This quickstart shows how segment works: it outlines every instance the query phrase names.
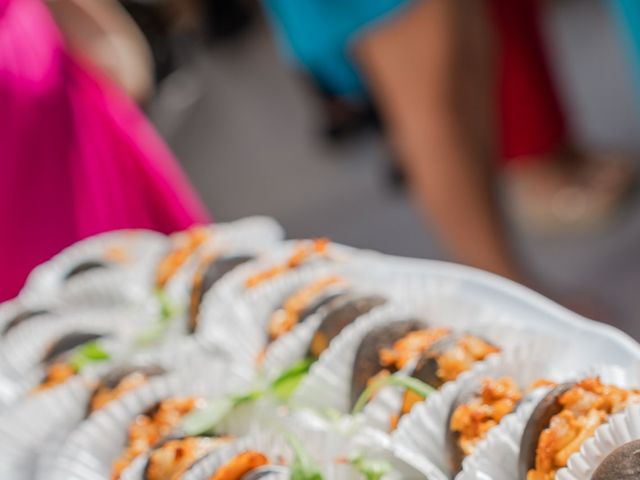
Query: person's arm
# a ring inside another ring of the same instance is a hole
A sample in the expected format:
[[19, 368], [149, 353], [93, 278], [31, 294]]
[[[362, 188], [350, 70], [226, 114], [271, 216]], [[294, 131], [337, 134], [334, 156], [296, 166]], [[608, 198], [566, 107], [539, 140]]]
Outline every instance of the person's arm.
[[113, 0], [50, 0], [48, 4], [72, 51], [88, 59], [107, 74], [131, 97], [140, 103], [149, 97], [153, 89], [153, 63], [150, 49], [141, 31], [120, 4]]
[[448, 0], [426, 0], [417, 2], [396, 18], [372, 30], [357, 45], [357, 57], [406, 169], [418, 204], [433, 224], [445, 245], [458, 260], [515, 279], [521, 279], [512, 257], [495, 200], [493, 164], [495, 157], [494, 137], [492, 59], [493, 47], [479, 2], [460, 2]]

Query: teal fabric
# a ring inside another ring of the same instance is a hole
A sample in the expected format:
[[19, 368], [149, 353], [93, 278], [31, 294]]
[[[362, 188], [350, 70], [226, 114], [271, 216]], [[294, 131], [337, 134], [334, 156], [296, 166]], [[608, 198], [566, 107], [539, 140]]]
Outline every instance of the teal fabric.
[[640, 102], [640, 0], [609, 0], [622, 27], [624, 38], [627, 43], [631, 61], [634, 69], [636, 86], [637, 97]]
[[325, 90], [333, 94], [352, 97], [366, 96], [366, 89], [351, 56], [350, 47], [355, 36], [364, 29], [387, 18], [412, 0], [264, 0], [264, 4], [279, 35], [282, 47], [292, 60], [311, 74]]

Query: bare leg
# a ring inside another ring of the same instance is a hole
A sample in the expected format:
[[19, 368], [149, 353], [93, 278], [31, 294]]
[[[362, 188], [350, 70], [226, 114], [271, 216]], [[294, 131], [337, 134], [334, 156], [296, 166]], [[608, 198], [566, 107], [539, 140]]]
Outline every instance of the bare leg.
[[149, 98], [153, 88], [152, 74], [153, 70], [151, 53], [142, 33], [124, 9], [115, 0], [55, 0], [47, 3], [73, 51], [89, 60], [102, 70], [130, 96], [139, 103]]
[[494, 138], [492, 57], [493, 49], [482, 1], [458, 2], [447, 0], [430, 0], [417, 3], [408, 11], [367, 35], [357, 46], [358, 59], [381, 109], [394, 143], [405, 165], [417, 203], [432, 222], [453, 255], [461, 261], [515, 279], [520, 279], [520, 274], [511, 255], [495, 200], [493, 165], [496, 153]]

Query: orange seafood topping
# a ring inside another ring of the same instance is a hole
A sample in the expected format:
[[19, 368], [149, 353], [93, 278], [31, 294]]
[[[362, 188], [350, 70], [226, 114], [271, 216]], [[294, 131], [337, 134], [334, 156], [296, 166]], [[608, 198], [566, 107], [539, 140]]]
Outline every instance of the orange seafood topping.
[[120, 456], [113, 464], [112, 475], [113, 480], [119, 479], [121, 474], [138, 455], [147, 451], [175, 428], [183, 417], [199, 405], [203, 400], [197, 397], [186, 397], [184, 398], [173, 398], [162, 401], [152, 413], [138, 415], [134, 421], [129, 426], [127, 446]]
[[230, 437], [188, 437], [174, 440], [167, 442], [153, 452], [149, 459], [145, 479], [148, 480], [177, 480], [198, 460], [231, 440]]
[[486, 434], [500, 422], [502, 418], [513, 411], [522, 397], [522, 393], [514, 380], [508, 377], [504, 377], [497, 379], [485, 379], [478, 394], [468, 402], [457, 407], [451, 416], [450, 425], [451, 430], [459, 433], [458, 444], [465, 456], [471, 454], [478, 442], [485, 438]]
[[269, 464], [269, 460], [264, 454], [257, 451], [253, 451], [249, 450], [241, 453], [236, 456], [224, 465], [218, 469], [214, 475], [210, 477], [210, 480], [241, 480], [244, 475], [256, 469]]
[[62, 384], [72, 377], [75, 376], [77, 372], [75, 368], [67, 363], [63, 362], [55, 362], [47, 367], [45, 379], [37, 386], [32, 389], [32, 393], [38, 393], [58, 386]]
[[326, 255], [330, 241], [325, 238], [320, 239], [316, 239], [310, 242], [300, 242], [288, 259], [281, 264], [255, 274], [246, 279], [245, 284], [245, 288], [253, 288], [266, 281], [272, 279], [285, 273], [290, 270], [294, 269], [312, 258], [316, 255]]
[[438, 368], [436, 373], [439, 378], [444, 381], [453, 381], [462, 373], [469, 370], [475, 362], [483, 360], [492, 353], [496, 353], [501, 350], [480, 338], [470, 335], [464, 335], [458, 339], [455, 345], [451, 348], [446, 349], [444, 353], [436, 357]]
[[196, 321], [203, 293], [202, 286], [206, 273], [210, 265], [216, 260], [219, 255], [218, 253], [210, 253], [202, 258], [192, 279], [192, 284], [189, 309], [189, 325], [192, 330], [195, 330], [196, 326]]
[[282, 307], [275, 311], [271, 317], [268, 326], [269, 339], [272, 341], [291, 331], [298, 323], [303, 312], [330, 287], [346, 285], [346, 282], [341, 278], [337, 276], [330, 276], [318, 280], [307, 285], [286, 299]]
[[90, 404], [90, 411], [93, 412], [103, 408], [109, 403], [119, 398], [123, 395], [133, 390], [147, 382], [148, 376], [141, 372], [132, 372], [121, 380], [115, 388], [109, 388], [103, 385], [99, 386], [92, 398]]
[[156, 286], [159, 288], [164, 288], [169, 280], [194, 252], [210, 238], [211, 234], [208, 228], [204, 226], [195, 226], [183, 232], [181, 232], [173, 237], [174, 244], [171, 250], [160, 262], [156, 271]]
[[558, 401], [562, 408], [559, 414], [552, 417], [549, 426], [541, 433], [536, 450], [535, 468], [528, 472], [527, 480], [551, 480], [555, 478], [556, 471], [566, 466], [570, 456], [579, 450], [583, 443], [594, 433], [598, 426], [607, 421], [609, 415], [621, 410], [631, 403], [638, 403], [640, 399], [640, 392], [635, 390], [626, 390], [615, 386], [603, 385], [598, 378], [591, 378], [582, 381], [568, 390], [559, 397]]
[[385, 366], [393, 367], [397, 370], [400, 370], [416, 359], [422, 354], [426, 352], [436, 341], [450, 334], [450, 329], [445, 327], [440, 327], [436, 328], [430, 328], [414, 331], [409, 333], [394, 343], [392, 347], [383, 349], [379, 352], [380, 363]]

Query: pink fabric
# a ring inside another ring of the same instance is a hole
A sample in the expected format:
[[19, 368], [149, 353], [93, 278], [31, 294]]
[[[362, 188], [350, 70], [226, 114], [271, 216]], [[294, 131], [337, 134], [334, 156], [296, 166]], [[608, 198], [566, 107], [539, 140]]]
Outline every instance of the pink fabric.
[[209, 220], [209, 216], [169, 151], [137, 108], [105, 79], [80, 64], [67, 53], [63, 40], [46, 6], [39, 0], [0, 0], [0, 300], [15, 296], [32, 268], [74, 242], [100, 232], [123, 228], [148, 228], [167, 233]]

